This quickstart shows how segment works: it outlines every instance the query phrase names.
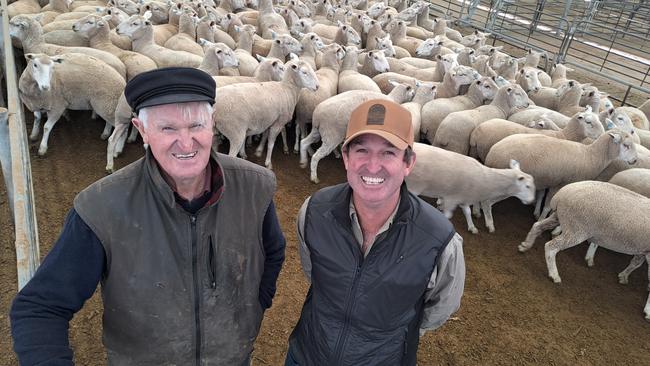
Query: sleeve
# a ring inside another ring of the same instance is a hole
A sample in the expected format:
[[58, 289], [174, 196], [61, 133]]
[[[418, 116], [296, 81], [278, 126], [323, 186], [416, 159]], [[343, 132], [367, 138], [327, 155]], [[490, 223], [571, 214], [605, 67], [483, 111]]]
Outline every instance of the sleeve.
[[285, 250], [286, 242], [279, 223], [276, 212], [274, 202], [271, 201], [265, 215], [263, 223], [263, 244], [265, 255], [264, 271], [263, 272], [259, 292], [259, 300], [263, 309], [267, 309], [271, 307], [273, 298], [276, 292], [276, 283], [283, 263], [285, 258]]
[[308, 197], [304, 202], [299, 211], [297, 221], [297, 233], [299, 248], [299, 252], [304, 275], [309, 282], [311, 282], [311, 273], [312, 265], [310, 255], [310, 251], [306, 244], [304, 237], [304, 233], [305, 221], [306, 212], [310, 197]]
[[68, 334], [69, 321], [77, 311], [81, 309], [86, 300], [92, 296], [103, 274], [105, 265], [105, 253], [101, 242], [73, 208], [68, 214], [62, 231], [57, 241], [38, 269], [34, 276], [17, 295], [10, 311], [11, 327], [15, 351], [21, 365], [47, 364], [52, 365], [73, 365], [73, 353], [69, 345]]
[[429, 330], [434, 330], [441, 326], [451, 315], [459, 309], [460, 305], [460, 301], [464, 290], [465, 274], [465, 264], [462, 245], [463, 240], [457, 232], [443, 251], [436, 267], [433, 272], [429, 282], [428, 288], [425, 294], [425, 303], [423, 320], [420, 326], [420, 336]]

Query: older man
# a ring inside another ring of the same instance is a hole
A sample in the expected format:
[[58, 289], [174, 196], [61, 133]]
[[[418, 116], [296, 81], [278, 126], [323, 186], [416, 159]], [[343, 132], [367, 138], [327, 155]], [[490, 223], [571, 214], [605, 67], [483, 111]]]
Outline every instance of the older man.
[[148, 146], [145, 157], [93, 184], [77, 195], [60, 237], [34, 277], [16, 297], [11, 312], [14, 348], [22, 365], [47, 364], [72, 365], [72, 352], [68, 343], [68, 322], [101, 283], [104, 310], [103, 337], [110, 365], [248, 365], [264, 311], [271, 305], [277, 277], [284, 258], [285, 242], [278, 223], [272, 198], [277, 184], [273, 172], [249, 162], [219, 154], [211, 154], [212, 133], [212, 107], [215, 95], [215, 82], [208, 74], [192, 68], [164, 68], [137, 75], [126, 85], [125, 96], [138, 117], [131, 120]]
[[348, 182], [323, 189], [306, 200], [299, 213], [298, 226], [301, 258], [304, 271], [311, 284], [298, 324], [290, 337], [286, 365], [415, 365], [420, 335], [443, 324], [459, 307], [464, 285], [465, 272], [461, 238], [447, 219], [437, 210], [408, 191], [404, 182], [415, 163], [411, 117], [407, 110], [391, 101], [371, 100], [360, 105], [351, 115], [342, 151]]

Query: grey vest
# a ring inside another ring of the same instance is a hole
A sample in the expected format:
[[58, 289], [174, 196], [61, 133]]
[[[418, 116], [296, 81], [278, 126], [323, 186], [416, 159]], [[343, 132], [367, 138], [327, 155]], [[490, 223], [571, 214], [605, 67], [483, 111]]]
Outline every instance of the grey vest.
[[312, 284], [306, 299], [299, 322], [289, 340], [301, 366], [377, 365], [415, 365], [419, 336], [419, 325], [422, 319], [425, 291], [439, 254], [455, 234], [452, 225], [440, 212], [406, 190], [406, 185], [402, 185], [400, 203], [393, 224], [382, 238], [374, 243], [365, 260], [352, 232], [349, 214], [349, 202], [352, 191], [347, 183], [317, 191], [310, 199], [305, 218], [305, 240], [310, 251], [312, 264]]
[[212, 157], [219, 163], [224, 179], [223, 193], [218, 201], [192, 215], [183, 210], [175, 201], [173, 192], [161, 175], [154, 158], [149, 151], [145, 157], [86, 188], [74, 200], [74, 208], [102, 242], [106, 255], [106, 269], [101, 282], [104, 308], [103, 337], [110, 365], [243, 365], [249, 357], [261, 323], [263, 311], [259, 302], [259, 288], [264, 266], [262, 235], [263, 219], [276, 187], [275, 177], [272, 172], [247, 161], [218, 154]]

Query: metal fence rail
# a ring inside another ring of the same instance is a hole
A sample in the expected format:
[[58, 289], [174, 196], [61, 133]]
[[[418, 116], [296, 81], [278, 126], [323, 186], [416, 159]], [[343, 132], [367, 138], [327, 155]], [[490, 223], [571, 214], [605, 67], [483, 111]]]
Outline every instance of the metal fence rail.
[[[21, 289], [35, 273], [40, 261], [36, 215], [34, 207], [34, 198], [26, 128], [22, 113], [22, 104], [18, 96], [17, 79], [12, 45], [9, 33], [9, 22], [7, 12], [2, 10], [2, 45], [5, 57], [5, 76], [7, 83], [8, 124], [11, 155], [12, 159], [11, 164], [14, 200], [15, 241], [18, 278], [18, 288]], [[1, 0], [2, 9], [7, 9], [7, 0]]]
[[624, 104], [637, 105], [650, 97], [650, 4], [644, 0], [630, 1], [591, 1], [499, 0], [484, 1], [476, 0], [431, 0], [431, 13], [437, 16], [444, 15], [456, 18], [459, 26], [476, 28], [493, 34], [493, 45], [507, 45], [509, 53], [517, 58], [523, 56], [528, 48], [547, 52], [551, 61], [567, 63], [592, 78], [605, 81], [610, 98]]

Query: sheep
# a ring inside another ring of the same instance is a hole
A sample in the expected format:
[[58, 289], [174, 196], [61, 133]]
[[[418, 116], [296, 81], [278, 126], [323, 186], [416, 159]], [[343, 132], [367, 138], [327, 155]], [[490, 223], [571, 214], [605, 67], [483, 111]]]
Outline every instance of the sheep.
[[650, 123], [648, 119], [644, 113], [640, 109], [628, 106], [622, 106], [615, 109], [625, 112], [631, 119], [633, 125], [637, 128], [645, 130], [650, 130]]
[[577, 112], [584, 109], [579, 104], [582, 94], [582, 89], [581, 85], [577, 81], [569, 80], [561, 85], [557, 90], [558, 101], [557, 102], [557, 111], [558, 111], [566, 116], [573, 116]]
[[509, 58], [502, 62], [491, 62], [491, 66], [493, 70], [497, 73], [497, 75], [501, 76], [507, 80], [511, 80], [514, 81], [516, 77], [518, 69], [518, 65], [515, 59], [508, 56]]
[[482, 161], [484, 161], [491, 147], [504, 138], [511, 135], [518, 134], [540, 134], [561, 139], [578, 142], [582, 142], [586, 137], [594, 140], [604, 133], [604, 128], [598, 119], [598, 115], [592, 113], [589, 106], [585, 111], [576, 113], [565, 127], [565, 128], [558, 131], [532, 128], [523, 126], [513, 122], [501, 119], [492, 119], [478, 125], [472, 132], [470, 138], [470, 156], [477, 157]]
[[198, 67], [202, 62], [202, 57], [185, 51], [177, 51], [165, 48], [154, 43], [153, 36], [153, 27], [149, 20], [150, 14], [146, 12], [144, 16], [134, 15], [119, 25], [116, 29], [118, 34], [129, 36], [132, 40], [133, 50], [151, 58], [160, 67], [182, 66], [183, 67]]
[[566, 76], [567, 71], [572, 73], [574, 70], [562, 64], [555, 64], [551, 72], [551, 77], [552, 81], [551, 86], [553, 88], [557, 88], [568, 80]]
[[483, 122], [493, 118], [507, 118], [515, 109], [529, 106], [529, 100], [525, 92], [517, 85], [500, 88], [493, 100], [489, 105], [481, 106], [471, 110], [453, 112], [443, 119], [436, 133], [432, 145], [462, 154], [467, 155], [469, 151], [469, 142], [471, 133], [476, 126]]
[[393, 72], [380, 73], [371, 79], [376, 83], [382, 93], [387, 94], [393, 89], [395, 84], [391, 82], [394, 81], [400, 83], [406, 83], [411, 85], [415, 85], [417, 78], [400, 74]]
[[640, 110], [644, 113], [649, 120], [650, 120], [650, 99], [648, 99], [640, 106], [637, 108]]
[[300, 43], [302, 48], [302, 53], [300, 59], [306, 62], [315, 70], [317, 69], [316, 62], [317, 52], [325, 46], [322, 40], [316, 33], [310, 32], [311, 33], [300, 34], [301, 39]]
[[433, 142], [435, 134], [440, 124], [445, 117], [453, 112], [474, 109], [493, 99], [497, 92], [498, 88], [493, 78], [484, 77], [474, 82], [469, 86], [468, 94], [446, 99], [436, 99], [425, 104], [422, 109], [422, 117], [421, 132], [426, 135], [429, 142]]
[[451, 49], [442, 46], [443, 42], [438, 36], [433, 38], [429, 38], [425, 40], [420, 44], [416, 50], [416, 57], [422, 57], [431, 59], [438, 55], [442, 55], [454, 53]]
[[205, 56], [201, 64], [198, 68], [213, 76], [221, 75], [236, 76], [240, 75], [225, 74], [221, 72], [224, 68], [236, 68], [240, 65], [234, 53], [228, 46], [222, 43], [213, 43], [201, 38], [200, 42], [204, 49]]
[[88, 15], [75, 23], [72, 27], [73, 31], [88, 39], [91, 47], [108, 52], [116, 56], [123, 62], [126, 67], [126, 74], [127, 80], [131, 80], [136, 75], [143, 72], [155, 69], [157, 66], [155, 62], [146, 56], [139, 53], [120, 49], [111, 42], [109, 36], [110, 32], [107, 20], [107, 16], [101, 17], [94, 15]]
[[515, 82], [522, 87], [527, 94], [533, 93], [538, 91], [542, 86], [540, 81], [538, 77], [539, 75], [537, 71], [531, 68], [522, 68], [517, 74], [515, 78]]
[[394, 57], [400, 59], [412, 56], [404, 48], [397, 46], [393, 45], [390, 35], [386, 34], [383, 38], [377, 38], [376, 41], [377, 41], [375, 49], [380, 50], [384, 50], [386, 57]]
[[[558, 139], [542, 135], [511, 135], [493, 145], [486, 157], [485, 162], [487, 166], [498, 168], [507, 166], [509, 159], [515, 159], [519, 161], [524, 170], [533, 176], [538, 189], [550, 188], [546, 199], [550, 200], [560, 187], [569, 183], [596, 178], [612, 161], [622, 160], [632, 164], [636, 163], [637, 157], [636, 147], [628, 133], [619, 129], [613, 129], [602, 135], [591, 144], [587, 145], [571, 141]], [[540, 218], [544, 218], [549, 211], [548, 204], [542, 212]]]
[[44, 42], [57, 45], [69, 47], [89, 47], [89, 43], [87, 39], [77, 34], [71, 30], [57, 30], [49, 32], [43, 34], [43, 38]]
[[279, 34], [289, 34], [288, 27], [283, 17], [275, 12], [272, 1], [270, 0], [260, 0], [258, 8], [259, 13], [258, 18], [258, 33], [263, 38], [270, 39], [272, 36], [272, 32]]
[[478, 230], [473, 223], [470, 210], [470, 205], [479, 203], [485, 214], [485, 223], [490, 233], [495, 231], [491, 207], [496, 203], [511, 196], [519, 198], [525, 205], [533, 202], [535, 195], [535, 186], [532, 176], [521, 171], [517, 162], [512, 159], [509, 169], [497, 169], [486, 167], [474, 159], [466, 156], [421, 143], [414, 143], [414, 150], [417, 157], [417, 161], [411, 172], [405, 179], [408, 188], [412, 193], [428, 197], [441, 199], [443, 211], [447, 218], [451, 218], [454, 211], [459, 204], [467, 221], [468, 231], [477, 234]]
[[358, 66], [357, 62], [359, 50], [356, 46], [347, 46], [345, 49], [345, 55], [342, 62], [341, 69], [338, 80], [338, 94], [353, 90], [367, 90], [375, 92], [381, 92], [377, 84], [369, 77], [358, 72]]
[[[319, 87], [318, 80], [313, 70], [306, 62], [297, 60], [288, 62], [283, 80], [278, 82], [248, 83], [221, 87], [216, 95], [215, 103], [216, 109], [220, 112], [212, 114], [215, 128], [229, 140], [230, 144], [229, 156], [236, 156], [238, 152], [245, 159], [244, 141], [247, 135], [259, 134], [269, 129], [267, 154], [265, 162], [265, 167], [272, 169], [271, 156], [277, 135], [291, 119], [298, 99], [300, 90], [304, 87], [315, 92]], [[264, 144], [259, 144], [256, 154], [261, 155]]]
[[[555, 212], [548, 218], [533, 225], [525, 241], [518, 247], [521, 252], [530, 249], [541, 232], [560, 225], [563, 232], [545, 244], [545, 255], [549, 277], [556, 283], [561, 282], [556, 263], [556, 256], [559, 251], [575, 246], [586, 240], [590, 240], [611, 250], [635, 256], [629, 265], [618, 275], [620, 284], [627, 283], [629, 274], [643, 263], [643, 258], [650, 263], [650, 247], [648, 243], [647, 235], [650, 224], [650, 199], [637, 193], [610, 183], [591, 181], [585, 181], [567, 185], [560, 190], [551, 201], [551, 207]], [[645, 319], [650, 321], [650, 295], [644, 307]], [[633, 215], [620, 215], [624, 212], [633, 212]], [[650, 279], [650, 269], [647, 277]]]
[[571, 118], [559, 112], [536, 106], [530, 106], [530, 107], [514, 113], [507, 118], [508, 120], [525, 126], [531, 121], [541, 118], [543, 116], [550, 120], [561, 128], [565, 127], [570, 119]]
[[153, 24], [163, 24], [168, 23], [169, 19], [169, 15], [170, 5], [162, 2], [150, 1], [140, 7], [139, 15], [144, 15], [145, 12], [150, 11], [152, 15], [150, 19]]
[[213, 80], [214, 78], [218, 89], [219, 88], [227, 85], [243, 83], [255, 83], [269, 81], [281, 81], [283, 78], [285, 70], [285, 65], [281, 60], [274, 58], [266, 58], [262, 56], [258, 56], [260, 63], [253, 76], [213, 76]]
[[41, 10], [41, 6], [38, 0], [19, 0], [8, 5], [7, 8], [8, 19], [10, 19], [17, 15], [24, 14], [38, 14]]
[[545, 72], [538, 69], [539, 62], [541, 57], [544, 56], [548, 61], [548, 57], [545, 52], [537, 52], [529, 48], [526, 55], [524, 58], [524, 65], [522, 69], [534, 71], [537, 73], [541, 86], [549, 87], [552, 86], [552, 78]]
[[203, 48], [198, 44], [196, 42], [196, 27], [198, 20], [194, 13], [185, 11], [180, 15], [178, 33], [169, 38], [165, 43], [163, 47], [178, 51], [183, 51], [194, 54], [200, 57], [204, 56]]
[[[437, 98], [449, 98], [457, 96], [460, 94], [460, 90], [462, 86], [469, 85], [474, 81], [480, 79], [480, 74], [472, 68], [464, 66], [455, 66], [445, 73], [442, 81], [437, 90]], [[438, 64], [442, 67], [442, 63]]]
[[[107, 138], [110, 131], [109, 125], [113, 124], [115, 111], [118, 99], [126, 84], [124, 78], [113, 69], [101, 61], [91, 56], [73, 53], [51, 57], [45, 54], [35, 54], [27, 53], [26, 57], [28, 64], [19, 81], [19, 90], [20, 98], [30, 111], [35, 112], [36, 117], [40, 117], [42, 112], [47, 112], [48, 117], [43, 129], [43, 135], [38, 152], [41, 156], [46, 155], [49, 135], [54, 126], [66, 109], [77, 110], [93, 110], [108, 123], [101, 137]], [[36, 118], [30, 137], [31, 140], [36, 140], [40, 131], [40, 118]]]
[[609, 108], [614, 108], [613, 103], [609, 99], [607, 94], [599, 91], [596, 87], [588, 83], [581, 85], [583, 90], [582, 96], [579, 105], [581, 106], [585, 106], [594, 102], [594, 98], [598, 95], [599, 103], [598, 108], [593, 108], [594, 106], [592, 105], [593, 110], [596, 112], [601, 112]]
[[256, 30], [254, 26], [250, 25], [244, 25], [243, 27], [235, 26], [236, 32], [240, 34], [239, 40], [237, 44], [237, 48], [233, 51], [239, 62], [239, 73], [243, 76], [252, 76], [260, 63], [252, 56], [253, 37]]
[[285, 61], [287, 56], [291, 53], [295, 53], [297, 54], [302, 51], [302, 47], [299, 42], [288, 34], [277, 34], [273, 32], [272, 35], [273, 39], [271, 47], [268, 53], [267, 57], [277, 58]]
[[349, 25], [338, 22], [338, 30], [333, 40], [333, 42], [343, 46], [352, 45], [361, 46], [361, 38], [359, 34]]
[[418, 81], [415, 85], [416, 87], [415, 93], [412, 101], [403, 104], [401, 105], [411, 113], [411, 122], [413, 127], [414, 139], [416, 142], [420, 140], [421, 120], [421, 114], [422, 106], [435, 98], [436, 94], [437, 85], [433, 83], [422, 83]]
[[476, 50], [467, 47], [462, 49], [458, 52], [457, 61], [460, 65], [469, 66], [471, 66], [471, 56], [476, 54]]
[[323, 64], [321, 68], [316, 71], [316, 75], [319, 87], [317, 91], [313, 91], [304, 89], [300, 91], [296, 108], [296, 116], [295, 120], [296, 128], [294, 151], [299, 153], [299, 139], [307, 136], [306, 129], [306, 124], [311, 123], [313, 113], [318, 104], [330, 97], [337, 94], [340, 66], [339, 61], [343, 58], [344, 50], [340, 45], [332, 44], [323, 49]]
[[489, 62], [489, 56], [485, 55], [479, 55], [471, 58], [471, 67], [478, 71], [481, 75], [490, 77], [494, 76], [495, 78], [498, 74], [490, 67]]
[[111, 29], [109, 36], [112, 43], [116, 46], [122, 49], [127, 50], [132, 50], [132, 46], [130, 38], [126, 36], [121, 36], [116, 33], [115, 29], [120, 23], [129, 18], [126, 14], [114, 8], [107, 7], [107, 8], [98, 9], [94, 14], [95, 15], [103, 17], [105, 16], [109, 16], [107, 21]]
[[404, 48], [409, 52], [411, 56], [415, 55], [418, 47], [424, 40], [406, 36], [406, 22], [399, 20], [393, 20], [388, 24], [386, 28], [387, 32], [391, 35], [391, 38], [394, 44]]
[[624, 161], [616, 160], [612, 162], [597, 176], [595, 180], [602, 181], [609, 181], [616, 173], [633, 168], [637, 168], [650, 169], [650, 149], [638, 144], [635, 144], [635, 148], [637, 152], [637, 159], [635, 164], [631, 165]]
[[608, 110], [604, 111], [599, 114], [599, 119], [602, 124], [606, 129], [610, 129], [614, 127], [617, 127], [631, 134], [634, 143], [641, 143], [640, 134], [643, 130], [638, 129], [633, 126], [632, 121], [628, 115], [624, 111], [613, 108], [609, 108]]
[[390, 68], [388, 62], [385, 56], [383, 51], [376, 50], [365, 53], [361, 67], [358, 72], [371, 78], [381, 73], [389, 72]]
[[392, 58], [388, 58], [390, 69], [395, 72], [422, 80], [431, 81], [443, 81], [446, 72], [450, 70], [453, 67], [458, 66], [455, 54], [448, 54], [446, 55], [437, 55], [436, 57], [437, 63], [435, 68], [421, 69], [399, 60]]
[[415, 93], [412, 85], [400, 84], [388, 95], [362, 90], [352, 90], [329, 98], [318, 105], [314, 111], [312, 121], [312, 128], [310, 134], [300, 142], [300, 166], [305, 169], [308, 163], [307, 150], [311, 144], [317, 142], [322, 138], [322, 146], [312, 155], [310, 166], [310, 178], [312, 182], [318, 183], [317, 169], [319, 161], [335, 149], [344, 139], [347, 126], [352, 111], [360, 104], [371, 99], [390, 99], [400, 104], [410, 101]]
[[24, 15], [18, 15], [10, 20], [10, 36], [20, 41], [25, 53], [44, 53], [51, 56], [70, 53], [83, 53], [96, 58], [106, 63], [113, 68], [124, 78], [126, 78], [126, 67], [117, 57], [107, 52], [95, 49], [83, 47], [67, 47], [44, 43], [42, 29], [38, 22]]

